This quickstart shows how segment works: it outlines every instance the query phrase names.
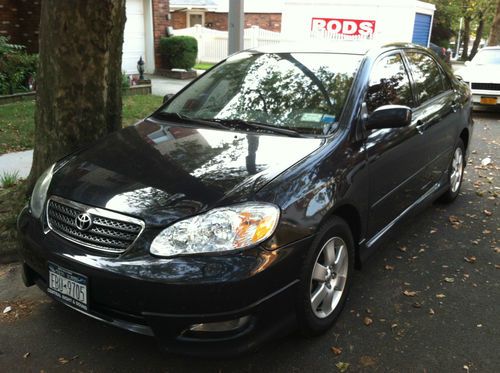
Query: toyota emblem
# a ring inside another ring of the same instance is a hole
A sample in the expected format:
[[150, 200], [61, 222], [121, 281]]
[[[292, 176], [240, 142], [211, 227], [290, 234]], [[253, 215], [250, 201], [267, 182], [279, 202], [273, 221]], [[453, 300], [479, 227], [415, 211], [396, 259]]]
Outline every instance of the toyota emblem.
[[81, 213], [76, 217], [75, 222], [77, 228], [81, 231], [86, 231], [91, 228], [92, 224], [92, 220], [91, 216], [87, 213]]

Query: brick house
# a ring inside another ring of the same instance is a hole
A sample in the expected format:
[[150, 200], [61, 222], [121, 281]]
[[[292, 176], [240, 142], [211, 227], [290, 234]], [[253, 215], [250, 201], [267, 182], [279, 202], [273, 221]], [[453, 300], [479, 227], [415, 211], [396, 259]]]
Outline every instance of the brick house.
[[[145, 61], [146, 72], [153, 73], [156, 67], [160, 67], [159, 41], [162, 36], [166, 35], [166, 29], [169, 25], [169, 0], [126, 0], [127, 21], [125, 26], [124, 37], [122, 69], [128, 73], [137, 73], [136, 66], [138, 59], [142, 56]], [[24, 45], [29, 53], [38, 53], [38, 42], [40, 15], [41, 0], [0, 0], [0, 35], [9, 36], [11, 43]]]
[[[223, 31], [228, 31], [228, 14], [229, 0], [170, 0], [171, 22], [174, 29], [180, 29], [194, 26], [199, 24], [205, 27]], [[277, 32], [281, 32], [281, 22], [284, 0], [248, 0], [244, 2], [245, 20], [245, 28], [253, 26], [258, 26], [264, 29]]]

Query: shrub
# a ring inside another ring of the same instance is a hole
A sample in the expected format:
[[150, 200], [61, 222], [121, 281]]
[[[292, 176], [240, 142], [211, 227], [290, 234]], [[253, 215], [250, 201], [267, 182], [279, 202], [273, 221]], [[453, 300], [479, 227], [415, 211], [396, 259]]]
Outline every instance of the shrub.
[[0, 94], [10, 94], [21, 91], [28, 91], [30, 78], [34, 81], [38, 65], [38, 55], [34, 54], [28, 54], [24, 51], [22, 46], [10, 44], [8, 43], [8, 39], [4, 37], [0, 37]]
[[122, 72], [122, 81], [121, 79], [122, 85], [122, 89], [126, 89], [130, 88], [130, 79], [129, 75], [125, 72]]
[[194, 37], [188, 36], [173, 36], [169, 37], [163, 37], [160, 41], [160, 51], [166, 68], [177, 68], [189, 70], [195, 65], [198, 51], [197, 41]]

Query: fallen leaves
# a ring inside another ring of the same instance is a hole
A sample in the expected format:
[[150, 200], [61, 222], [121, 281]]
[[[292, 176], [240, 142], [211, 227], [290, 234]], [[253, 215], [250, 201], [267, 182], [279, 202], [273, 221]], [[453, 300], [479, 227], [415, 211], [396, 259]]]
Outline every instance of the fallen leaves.
[[69, 358], [61, 357], [58, 360], [58, 362], [62, 365], [68, 364], [70, 362], [78, 358], [79, 356], [80, 355], [76, 355], [74, 356]]
[[490, 211], [486, 209], [483, 210], [484, 215], [489, 216], [491, 216], [493, 213]]
[[445, 298], [446, 296], [446, 295], [442, 293], [437, 293], [435, 297], [439, 299]]
[[395, 269], [395, 267], [391, 265], [387, 264], [384, 266], [385, 270], [387, 270], [391, 271]]
[[404, 290], [403, 293], [405, 296], [410, 297], [415, 297], [417, 293], [416, 291]]
[[431, 315], [435, 315], [435, 312], [431, 307], [428, 312], [430, 316]]
[[474, 256], [467, 256], [469, 257], [464, 257], [464, 260], [469, 263], [474, 264], [476, 261], [476, 257]]
[[333, 346], [332, 345], [331, 350], [336, 356], [338, 356], [342, 354], [342, 348]]
[[377, 358], [370, 356], [368, 356], [364, 355], [366, 356], [361, 356], [360, 360], [360, 364], [364, 367], [372, 367], [376, 365], [377, 363]]
[[461, 224], [463, 221], [458, 218], [458, 217], [454, 215], [450, 215], [448, 219], [454, 229], [459, 229]]
[[444, 281], [448, 283], [452, 283], [455, 282], [455, 278], [451, 277], [446, 277], [445, 276]]
[[373, 324], [373, 319], [367, 316], [365, 318], [364, 316], [363, 322], [365, 326], [369, 326]]
[[337, 362], [335, 365], [340, 372], [343, 373], [347, 371], [350, 365], [349, 363], [345, 362]]

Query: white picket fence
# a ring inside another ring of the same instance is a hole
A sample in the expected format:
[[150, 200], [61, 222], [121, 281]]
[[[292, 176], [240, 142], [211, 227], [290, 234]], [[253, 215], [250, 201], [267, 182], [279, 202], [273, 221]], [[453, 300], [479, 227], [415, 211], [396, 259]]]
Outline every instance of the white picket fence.
[[[198, 42], [198, 61], [215, 63], [227, 57], [228, 53], [228, 31], [223, 31], [215, 30], [196, 25], [195, 27], [174, 30], [174, 35], [185, 35], [195, 37]], [[282, 41], [280, 33], [266, 30], [257, 26], [253, 26], [244, 30], [244, 49], [253, 48], [263, 46], [279, 44]]]

